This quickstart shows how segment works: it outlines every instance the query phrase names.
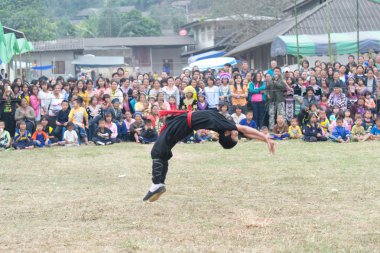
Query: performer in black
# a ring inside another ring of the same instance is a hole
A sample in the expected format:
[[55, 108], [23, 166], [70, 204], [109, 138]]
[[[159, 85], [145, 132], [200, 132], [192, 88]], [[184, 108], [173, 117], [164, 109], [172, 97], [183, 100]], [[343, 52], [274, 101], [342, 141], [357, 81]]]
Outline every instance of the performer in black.
[[151, 151], [151, 156], [153, 161], [152, 170], [152, 185], [143, 200], [151, 202], [156, 201], [166, 190], [165, 185], [165, 181], [168, 170], [168, 161], [172, 156], [172, 148], [180, 141], [194, 130], [205, 129], [211, 130], [219, 133], [219, 143], [226, 149], [231, 149], [237, 144], [239, 132], [250, 139], [256, 139], [267, 143], [270, 153], [274, 154], [275, 150], [274, 143], [271, 139], [255, 129], [245, 126], [237, 125], [232, 121], [227, 120], [223, 115], [213, 110], [204, 110], [202, 111], [189, 112], [183, 111], [163, 111], [159, 113], [162, 115], [169, 115], [166, 120], [166, 125], [164, 125], [158, 138]]

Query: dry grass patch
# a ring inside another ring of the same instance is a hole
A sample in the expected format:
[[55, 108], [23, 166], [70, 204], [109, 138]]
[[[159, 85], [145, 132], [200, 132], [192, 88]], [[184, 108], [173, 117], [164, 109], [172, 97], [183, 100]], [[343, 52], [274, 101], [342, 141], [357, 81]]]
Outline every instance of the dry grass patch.
[[313, 144], [298, 142], [278, 143], [278, 155], [270, 157], [262, 144], [249, 142], [240, 144], [233, 150], [225, 151], [216, 144], [194, 145], [178, 145], [174, 151], [175, 155], [170, 164], [167, 185], [167, 191], [157, 203], [143, 203], [142, 199], [150, 184], [150, 146], [123, 144], [106, 147], [57, 148], [29, 151], [0, 153], [1, 164], [0, 173], [0, 252], [380, 252], [380, 157], [378, 153], [380, 143], [372, 143], [341, 145], [331, 143]]

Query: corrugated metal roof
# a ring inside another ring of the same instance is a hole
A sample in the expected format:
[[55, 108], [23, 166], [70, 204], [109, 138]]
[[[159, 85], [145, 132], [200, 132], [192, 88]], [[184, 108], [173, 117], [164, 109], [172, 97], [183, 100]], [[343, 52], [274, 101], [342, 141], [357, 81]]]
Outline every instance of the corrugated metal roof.
[[112, 38], [94, 38], [84, 39], [84, 44], [85, 48], [92, 47], [101, 47], [130, 46], [177, 46], [194, 45], [195, 41], [191, 37], [187, 36], [161, 36], [159, 37], [134, 37]]
[[125, 47], [148, 46], [177, 46], [194, 45], [195, 41], [191, 37], [185, 36], [162, 36], [160, 37], [134, 37], [112, 38], [102, 38], [70, 39], [66, 39], [51, 41], [45, 41], [33, 42], [35, 52], [46, 51], [53, 51], [76, 50], [81, 50], [94, 48], [117, 47]]
[[[327, 4], [330, 4], [330, 29], [331, 33], [337, 33], [352, 32], [356, 31], [356, 0], [330, 0], [308, 11], [303, 13], [298, 16], [299, 22], [298, 26], [299, 34], [322, 34], [327, 33], [327, 23], [326, 19], [328, 11]], [[296, 34], [295, 23], [295, 18], [292, 16], [288, 16], [268, 29], [228, 52], [226, 56], [228, 56], [243, 52], [252, 48], [272, 42], [278, 35], [292, 35]], [[380, 14], [380, 5], [369, 0], [360, 0], [360, 30], [365, 31], [375, 31], [380, 30], [379, 25], [375, 23], [378, 21]]]
[[34, 52], [53, 51], [77, 50], [83, 50], [84, 48], [84, 39], [62, 39], [60, 40], [48, 41], [44, 41], [32, 42], [34, 47]]

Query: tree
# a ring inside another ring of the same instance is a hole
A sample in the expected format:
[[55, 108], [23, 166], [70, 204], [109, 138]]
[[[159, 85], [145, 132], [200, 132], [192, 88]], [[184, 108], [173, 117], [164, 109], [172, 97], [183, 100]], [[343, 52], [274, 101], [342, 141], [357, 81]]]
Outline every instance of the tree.
[[53, 15], [49, 12], [45, 1], [41, 0], [20, 0], [16, 1], [10, 0], [0, 0], [0, 17], [4, 25], [23, 32], [28, 40], [35, 41], [56, 39], [58, 34], [72, 34], [72, 28], [67, 22], [55, 20]]
[[157, 36], [161, 34], [160, 24], [151, 18], [142, 16], [141, 12], [137, 10], [133, 10], [126, 13], [122, 13], [117, 10], [117, 8], [107, 8], [99, 15], [92, 15], [86, 20], [80, 23], [76, 30], [79, 30], [79, 35], [85, 37], [122, 37], [145, 36]]

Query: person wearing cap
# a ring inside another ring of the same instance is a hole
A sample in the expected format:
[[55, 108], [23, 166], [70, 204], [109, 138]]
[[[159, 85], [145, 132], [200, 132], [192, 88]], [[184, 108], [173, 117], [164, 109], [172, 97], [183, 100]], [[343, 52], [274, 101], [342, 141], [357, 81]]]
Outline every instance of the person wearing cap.
[[195, 90], [192, 86], [188, 85], [183, 91], [185, 95], [185, 97], [181, 99], [180, 108], [181, 109], [183, 110], [194, 111], [198, 109], [197, 102], [196, 98], [195, 100], [193, 94], [197, 92]]
[[331, 111], [334, 106], [338, 106], [340, 112], [344, 112], [347, 108], [347, 99], [345, 95], [342, 91], [342, 88], [339, 83], [335, 83], [334, 88], [333, 86], [333, 91], [330, 95], [328, 100], [328, 104]]
[[205, 93], [202, 91], [198, 93], [198, 100], [197, 104], [198, 110], [208, 110], [208, 102], [207, 104]]
[[229, 84], [230, 74], [228, 73], [221, 73], [219, 77], [220, 77], [221, 81], [221, 85], [219, 87], [219, 105], [222, 104], [226, 104], [230, 105], [231, 93], [230, 85]]
[[236, 125], [235, 123], [228, 120], [222, 115], [216, 111], [212, 110], [206, 110], [202, 111], [189, 112], [183, 111], [160, 111], [161, 116], [168, 116], [166, 120], [166, 124], [162, 129], [160, 134], [151, 151], [151, 157], [153, 162], [152, 169], [152, 184], [143, 201], [155, 202], [166, 190], [165, 181], [168, 170], [168, 161], [172, 156], [172, 150], [175, 145], [185, 137], [194, 131], [202, 129], [211, 130], [219, 133], [219, 143], [226, 149], [231, 149], [237, 144], [239, 132], [249, 139], [255, 139], [267, 143], [270, 154], [274, 154], [275, 150], [274, 142], [271, 139], [255, 129], [246, 126]]

